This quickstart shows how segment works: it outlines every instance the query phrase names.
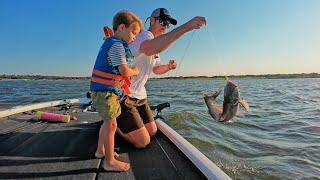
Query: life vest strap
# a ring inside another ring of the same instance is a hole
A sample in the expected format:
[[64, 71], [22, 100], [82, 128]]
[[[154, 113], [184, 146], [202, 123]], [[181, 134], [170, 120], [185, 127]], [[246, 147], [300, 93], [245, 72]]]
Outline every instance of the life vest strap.
[[[129, 77], [119, 76], [122, 78], [121, 81], [107, 80], [102, 78], [96, 77], [92, 77], [91, 80], [93, 82], [102, 84], [107, 85], [108, 85], [121, 88], [123, 89], [125, 94], [130, 94], [130, 88], [129, 88], [131, 84], [130, 79]], [[111, 74], [103, 72], [101, 73], [108, 74], [108, 77], [109, 78], [111, 78], [111, 76], [109, 76], [109, 75], [113, 75], [115, 74]], [[116, 75], [114, 76], [118, 76], [120, 75]], [[102, 77], [107, 77], [105, 76], [104, 76]]]
[[92, 77], [91, 80], [93, 82], [99, 83], [101, 84], [113, 86], [121, 88], [124, 84], [124, 82], [119, 82], [111, 80], [108, 80], [100, 78]]
[[112, 79], [121, 81], [125, 80], [123, 76], [114, 74], [108, 73], [95, 69], [93, 69], [92, 74], [97, 75], [101, 77], [108, 78], [108, 79]]

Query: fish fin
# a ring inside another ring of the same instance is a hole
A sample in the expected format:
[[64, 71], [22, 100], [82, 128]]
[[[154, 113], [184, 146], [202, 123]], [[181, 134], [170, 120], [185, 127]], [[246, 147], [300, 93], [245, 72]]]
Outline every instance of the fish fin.
[[222, 90], [221, 88], [220, 90], [215, 92], [215, 93], [210, 96], [209, 95], [210, 100], [214, 101], [220, 94]]
[[218, 121], [221, 122], [225, 122], [226, 121], [225, 116], [226, 115], [220, 114], [220, 117]]
[[236, 113], [236, 117], [243, 118], [244, 116], [244, 114], [239, 111]]
[[250, 108], [249, 109], [249, 104], [243, 99], [242, 98], [239, 102], [240, 105], [248, 112]]

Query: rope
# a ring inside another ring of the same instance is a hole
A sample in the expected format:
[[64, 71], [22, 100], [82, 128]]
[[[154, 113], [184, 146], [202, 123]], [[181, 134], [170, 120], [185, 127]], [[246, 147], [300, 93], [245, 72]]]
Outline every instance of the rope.
[[164, 154], [170, 162], [170, 163], [174, 169], [177, 173], [180, 179], [184, 179], [178, 169], [175, 165], [171, 159], [168, 154], [162, 146], [161, 144], [158, 140], [156, 136], [155, 135], [155, 139], [160, 148]]

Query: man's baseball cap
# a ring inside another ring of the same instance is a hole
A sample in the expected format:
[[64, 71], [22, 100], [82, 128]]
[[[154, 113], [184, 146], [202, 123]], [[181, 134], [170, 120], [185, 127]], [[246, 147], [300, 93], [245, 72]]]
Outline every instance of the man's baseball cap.
[[160, 20], [165, 20], [170, 22], [172, 25], [176, 25], [177, 23], [177, 21], [173, 18], [171, 16], [168, 10], [164, 8], [158, 8], [156, 9], [152, 12], [151, 17], [158, 18], [162, 19]]

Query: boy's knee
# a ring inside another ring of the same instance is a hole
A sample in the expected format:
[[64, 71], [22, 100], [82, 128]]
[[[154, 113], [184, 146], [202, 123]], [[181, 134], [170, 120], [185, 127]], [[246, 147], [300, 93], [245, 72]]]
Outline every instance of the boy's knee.
[[112, 121], [110, 125], [112, 130], [116, 130], [117, 126], [117, 125], [116, 121]]
[[108, 129], [109, 128], [112, 130], [116, 130], [117, 126], [117, 122], [114, 120], [107, 120], [109, 121], [104, 121], [104, 123], [107, 127], [108, 125]]

